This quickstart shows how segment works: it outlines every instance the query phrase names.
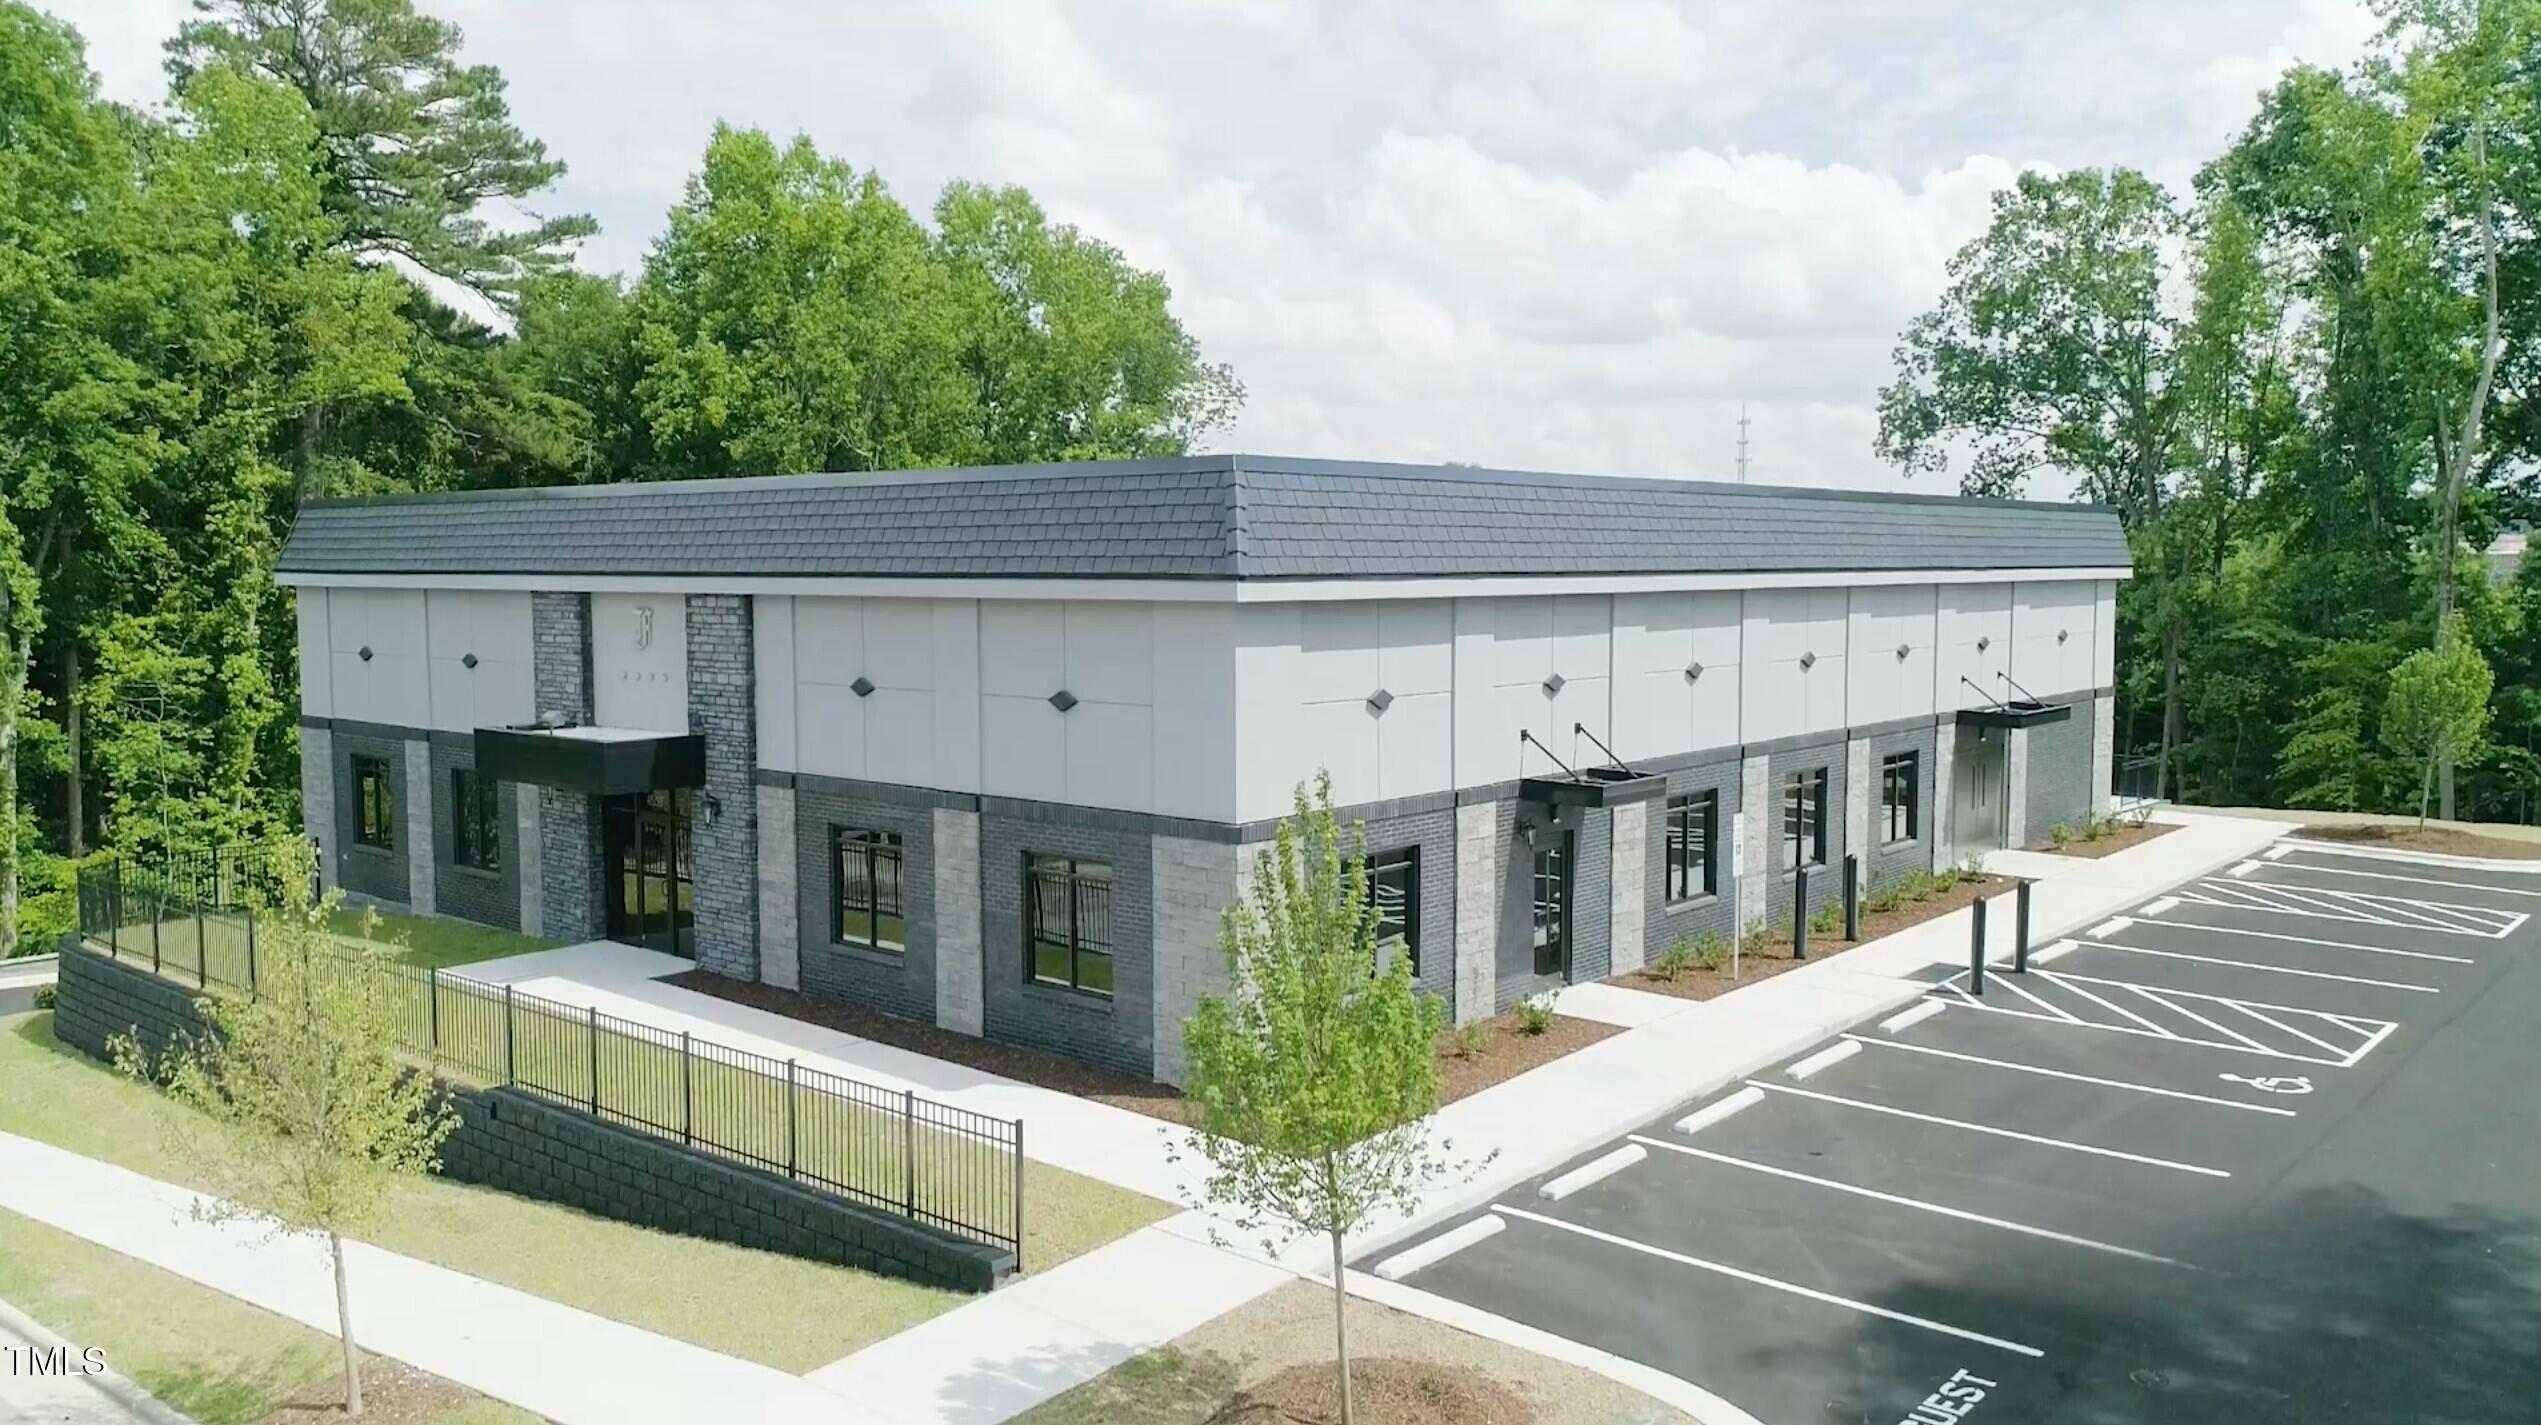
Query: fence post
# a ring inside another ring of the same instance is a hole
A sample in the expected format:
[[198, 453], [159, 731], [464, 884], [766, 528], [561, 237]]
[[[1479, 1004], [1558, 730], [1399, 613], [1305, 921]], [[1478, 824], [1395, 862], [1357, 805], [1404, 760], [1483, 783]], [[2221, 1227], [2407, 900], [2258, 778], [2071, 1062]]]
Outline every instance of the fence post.
[[1800, 866], [1795, 869], [1795, 880], [1792, 919], [1794, 959], [1804, 961], [1807, 957], [1807, 905], [1808, 871], [1807, 866]]
[[507, 984], [503, 988], [503, 1011], [504, 1025], [503, 1058], [504, 1081], [507, 1086], [516, 1083], [515, 1063], [514, 986]]
[[1016, 1272], [1024, 1271], [1022, 1253], [1023, 1236], [1024, 1160], [1022, 1143], [1024, 1124], [1020, 1117], [1014, 1120], [1013, 1159], [1013, 1215], [1012, 1228], [1016, 1257]]
[[913, 1089], [903, 1089], [904, 1214], [914, 1218], [915, 1167], [914, 1148], [914, 1112], [915, 1098]]
[[682, 1140], [684, 1145], [693, 1144], [693, 1054], [691, 1032], [681, 1031]]
[[596, 1004], [587, 1008], [588, 1100], [591, 1112], [597, 1117], [599, 1110], [598, 1032], [598, 1012]]
[[252, 907], [245, 914], [247, 930], [247, 988], [251, 998], [256, 997], [258, 981], [257, 968], [256, 915]]
[[1988, 902], [1981, 896], [1972, 903], [1970, 962], [1971, 992], [1980, 998], [1984, 991], [1984, 983]]
[[798, 1177], [799, 1155], [799, 1138], [796, 1103], [797, 1061], [789, 1058], [786, 1067], [786, 1116], [788, 1144], [787, 1172], [789, 1179]]
[[150, 907], [152, 911], [152, 967], [154, 975], [162, 972], [160, 927], [164, 908], [164, 895], [155, 895], [150, 898]]
[[438, 968], [430, 968], [428, 972], [428, 1013], [430, 1046], [437, 1059], [440, 1046], [439, 1025], [439, 995]]
[[120, 856], [115, 859], [112, 893], [112, 918], [110, 922], [110, 946], [120, 959], [120, 933], [124, 912], [123, 889], [123, 862]]
[[2030, 946], [2030, 919], [2032, 880], [2024, 878], [2017, 885], [2015, 907], [2015, 973], [2027, 973]]
[[1855, 853], [1847, 855], [1844, 865], [1843, 896], [1845, 936], [1848, 942], [1858, 942], [1860, 938], [1859, 927], [1859, 855]]
[[207, 985], [207, 966], [208, 960], [204, 910], [201, 897], [199, 893], [193, 897], [197, 932], [197, 965], [198, 989]]

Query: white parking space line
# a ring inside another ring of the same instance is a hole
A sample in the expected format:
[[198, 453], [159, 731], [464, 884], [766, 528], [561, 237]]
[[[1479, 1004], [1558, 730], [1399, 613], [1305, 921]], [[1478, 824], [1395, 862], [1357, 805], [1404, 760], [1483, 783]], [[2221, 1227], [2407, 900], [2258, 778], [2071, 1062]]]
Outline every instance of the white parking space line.
[[1946, 1009], [1946, 1002], [1935, 998], [1925, 998], [1916, 1004], [1882, 1022], [1879, 1027], [1888, 1034], [1894, 1034], [1941, 1013]]
[[2174, 1266], [2186, 1265], [2164, 1256], [1926, 1201], [1887, 1193], [1831, 1179], [1751, 1161], [1695, 1147], [1636, 1137], [1633, 1141], [1683, 1155], [1882, 1202], [2020, 1234], [2135, 1259]]
[[1904, 1042], [1873, 1040], [1851, 1035], [1845, 1036], [1883, 1048], [1947, 1058], [1990, 1067], [2089, 1084], [2273, 1116], [2295, 1117], [2298, 1111], [2280, 1106], [2256, 1104], [2169, 1088], [2106, 1078]]
[[1853, 1043], [1838, 1043], [1815, 1053], [1791, 1065], [1785, 1072], [1794, 1080], [1804, 1080], [1859, 1053], [1860, 1045]]
[[2461, 965], [2474, 965], [2478, 962], [2472, 958], [2401, 949], [2313, 937], [2230, 927], [2204, 925], [2181, 921], [2146, 921], [2171, 928], [2344, 949], [2395, 957]]
[[1559, 1201], [1642, 1161], [1648, 1156], [1646, 1150], [1637, 1146], [1624, 1146], [1616, 1149], [1544, 1184], [1539, 1189], [1539, 1195], [1548, 1201]]
[[2086, 1154], [2204, 1176], [2230, 1178], [2229, 1171], [2062, 1139], [2030, 1134], [1991, 1125], [1934, 1115], [1791, 1086], [1749, 1081], [1771, 1092], [1793, 1095], [1860, 1110]]
[[2269, 1058], [2341, 1068], [2352, 1067], [2353, 1061], [2341, 1058], [2327, 1058], [2271, 1049], [2251, 1049], [2245, 1045], [2131, 1026], [2086, 1021], [2073, 1023], [2030, 1011], [2000, 1007], [1969, 995], [1959, 986], [1952, 984], [1944, 987], [1960, 996], [1954, 1003], [1986, 1013], [2029, 1019], [2046, 1025], [2138, 1036], [2184, 1045], [2236, 1053], [2255, 1053]]
[[1520, 1209], [1495, 1205], [1494, 1212], [1770, 1289], [2034, 1358], [2043, 1358], [2045, 1352], [2027, 1345], [1739, 1269]]
[[1374, 1274], [1387, 1281], [1399, 1281], [1403, 1277], [1432, 1265], [1448, 1256], [1496, 1235], [1505, 1228], [1505, 1222], [1496, 1215], [1485, 1215], [1385, 1259], [1376, 1266]]
[[2395, 881], [2421, 886], [2435, 886], [2473, 890], [2529, 898], [2541, 898], [2541, 889], [2514, 888], [2456, 881], [2431, 879], [2421, 876], [2365, 871], [2339, 866], [2305, 864], [2297, 867], [2277, 867], [2273, 869], [2301, 870], [2326, 874]]
[[2230, 877], [2239, 878], [2244, 877], [2261, 868], [2262, 863], [2256, 860], [2245, 860], [2232, 867], [2227, 873]]
[[[2111, 942], [2092, 941], [2093, 948], [2204, 964], [2401, 991], [2440, 994], [2440, 989], [2432, 986], [2383, 980], [2174, 951], [2160, 950]], [[2032, 956], [2033, 963], [2046, 957]]]
[[1676, 1132], [1690, 1135], [1763, 1101], [1764, 1096], [1761, 1090], [1750, 1087], [1741, 1089], [1677, 1121], [1674, 1126]]

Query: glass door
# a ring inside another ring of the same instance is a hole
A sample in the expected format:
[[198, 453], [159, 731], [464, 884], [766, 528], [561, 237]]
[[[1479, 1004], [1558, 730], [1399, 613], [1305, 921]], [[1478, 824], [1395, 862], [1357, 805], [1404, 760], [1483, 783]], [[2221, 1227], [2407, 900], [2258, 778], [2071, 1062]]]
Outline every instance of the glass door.
[[684, 793], [658, 791], [637, 796], [612, 797], [604, 805], [604, 868], [608, 880], [607, 933], [612, 940], [683, 956], [693, 955], [692, 856]]
[[1569, 966], [1569, 940], [1574, 833], [1567, 831], [1538, 832], [1544, 839], [1534, 852], [1532, 889], [1534, 972], [1541, 975], [1566, 974]]

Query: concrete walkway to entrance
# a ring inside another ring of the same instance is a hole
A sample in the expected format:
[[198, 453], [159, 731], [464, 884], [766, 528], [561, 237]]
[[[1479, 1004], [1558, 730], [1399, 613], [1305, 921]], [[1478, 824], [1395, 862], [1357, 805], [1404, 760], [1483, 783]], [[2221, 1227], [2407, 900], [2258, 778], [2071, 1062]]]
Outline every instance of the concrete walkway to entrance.
[[[792, 1425], [812, 1421], [859, 1425], [902, 1425], [809, 1381], [369, 1245], [352, 1243], [347, 1261], [356, 1338], [362, 1346], [567, 1425]], [[0, 1133], [0, 1206], [332, 1335], [336, 1325], [331, 1275], [322, 1243], [306, 1238], [270, 1238], [253, 1223], [210, 1224], [194, 1219], [201, 1194], [22, 1137]]]

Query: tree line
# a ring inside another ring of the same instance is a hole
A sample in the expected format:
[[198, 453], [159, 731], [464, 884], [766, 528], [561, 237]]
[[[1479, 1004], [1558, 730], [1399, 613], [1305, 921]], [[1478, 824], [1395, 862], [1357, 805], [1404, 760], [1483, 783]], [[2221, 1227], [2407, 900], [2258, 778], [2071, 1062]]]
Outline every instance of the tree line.
[[1171, 309], [1168, 284], [1097, 238], [1052, 221], [1023, 189], [953, 181], [921, 218], [872, 171], [754, 129], [717, 125], [667, 224], [630, 281], [577, 271], [571, 258], [593, 221], [533, 210], [565, 167], [512, 120], [501, 74], [460, 59], [460, 31], [403, 0], [203, 0], [166, 47], [167, 101], [146, 111], [102, 101], [75, 28], [17, 0], [0, 0], [0, 881], [0, 954], [43, 947], [70, 921], [70, 865], [102, 845], [134, 850], [265, 837], [297, 818], [296, 635], [290, 602], [270, 576], [296, 506], [312, 499], [390, 492], [1173, 454], [1230, 420], [1243, 395], [1227, 368], [1206, 361]]
[[2494, 581], [2481, 554], [2502, 531], [2534, 520], [2541, 427], [2541, 5], [2531, 0], [2379, 0], [2380, 37], [2354, 66], [2289, 68], [2262, 96], [2251, 122], [2177, 194], [2130, 169], [2028, 174], [1995, 197], [1989, 229], [1953, 258], [1945, 296], [1903, 334], [1879, 409], [1878, 452], [1910, 471], [1952, 472], [1968, 494], [2015, 495], [2052, 470], [2116, 510], [2129, 532], [2136, 574], [2119, 596], [2119, 746], [2154, 759], [2167, 792], [2199, 803], [2419, 812], [2527, 822], [2541, 809], [2541, 559]]

